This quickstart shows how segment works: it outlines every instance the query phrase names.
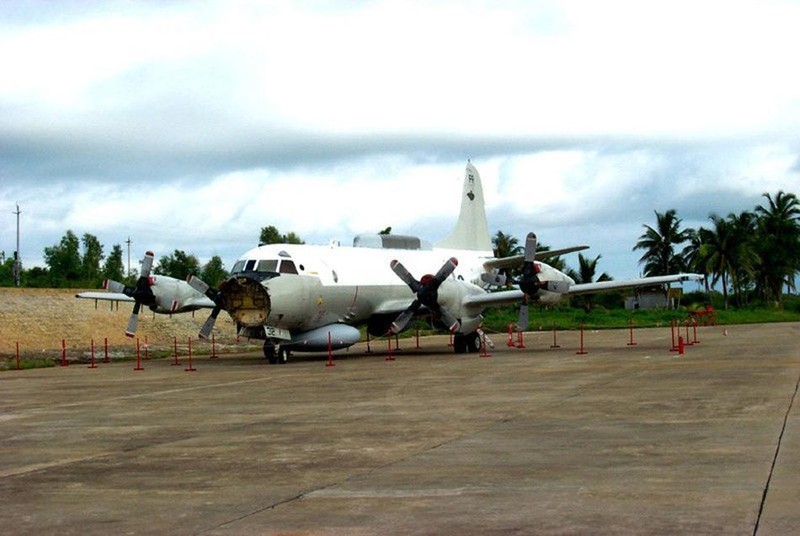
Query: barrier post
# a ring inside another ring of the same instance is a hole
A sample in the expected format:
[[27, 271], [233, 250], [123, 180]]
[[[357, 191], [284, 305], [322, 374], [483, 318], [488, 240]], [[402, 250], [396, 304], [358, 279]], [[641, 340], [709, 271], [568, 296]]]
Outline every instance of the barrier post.
[[20, 370], [21, 366], [20, 365], [20, 358], [19, 343], [17, 340], [16, 345], [16, 370]]
[[516, 345], [518, 349], [524, 349], [526, 348], [524, 342], [523, 333], [521, 329], [518, 329], [517, 334], [517, 345]]
[[513, 323], [509, 323], [508, 328], [508, 339], [507, 346], [510, 347], [514, 347], [515, 343], [513, 337]]
[[670, 322], [671, 334], [672, 345], [670, 349], [671, 352], [677, 352], [679, 349], [677, 345], [676, 339], [675, 336], [675, 321], [673, 318]]
[[368, 353], [372, 353], [371, 347], [370, 343], [371, 339], [369, 331], [367, 331], [367, 348], [366, 352]]
[[557, 344], [556, 325], [554, 321], [553, 326], [553, 344], [549, 347], [552, 349], [556, 348], [560, 348], [561, 346]]
[[332, 338], [330, 330], [328, 333], [328, 361], [326, 365], [326, 367], [332, 367], [336, 365], [333, 361], [332, 350]]
[[109, 363], [110, 361], [108, 350], [108, 341], [107, 337], [105, 338], [104, 339], [104, 358], [103, 362], [105, 363]]
[[214, 359], [218, 357], [216, 353], [216, 351], [215, 334], [212, 333], [212, 353], [210, 357], [210, 359]]
[[582, 323], [580, 326], [580, 350], [575, 354], [579, 355], [583, 355], [589, 353], [585, 350], [584, 343], [584, 326]]
[[637, 344], [634, 340], [633, 331], [633, 323], [632, 316], [629, 320], [630, 341], [627, 344], [627, 346], [634, 346]]
[[685, 334], [684, 345], [687, 346], [692, 346], [693, 344], [689, 336], [689, 321], [688, 319], [685, 323]]
[[188, 367], [184, 369], [184, 370], [188, 372], [192, 371], [196, 371], [196, 368], [193, 367], [192, 356], [192, 340], [190, 336], [188, 339]]
[[140, 341], [138, 337], [136, 340], [136, 351], [137, 363], [135, 368], [133, 369], [136, 371], [140, 371], [145, 369], [141, 366], [140, 347]]
[[65, 367], [69, 365], [68, 364], [66, 357], [66, 346], [65, 339], [62, 339], [62, 350], [61, 363], [61, 367]]
[[420, 349], [420, 340], [419, 325], [417, 324], [415, 328], [416, 348], [416, 349]]
[[685, 347], [683, 338], [679, 334], [678, 339], [678, 351], [679, 355], [684, 355], [685, 351]]
[[95, 348], [94, 341], [95, 340], [91, 339], [91, 363], [89, 367], [87, 368], [97, 368], [97, 366], [95, 362]]
[[392, 354], [392, 344], [391, 335], [390, 333], [387, 337], [388, 349], [388, 354], [386, 358], [385, 357], [385, 361], [395, 361], [395, 359]]
[[177, 339], [176, 335], [174, 338], [174, 360], [172, 364], [171, 362], [171, 366], [176, 366], [180, 364], [178, 360]]
[[693, 324], [693, 344], [699, 344], [700, 342], [697, 337], [697, 321], [698, 320], [694, 319]]

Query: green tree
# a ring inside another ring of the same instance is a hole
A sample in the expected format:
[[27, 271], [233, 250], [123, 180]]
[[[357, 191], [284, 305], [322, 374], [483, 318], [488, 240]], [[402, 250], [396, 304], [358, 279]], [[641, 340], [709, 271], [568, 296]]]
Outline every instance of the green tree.
[[[595, 277], [598, 263], [602, 255], [599, 255], [592, 260], [579, 253], [578, 259], [579, 261], [579, 268], [577, 271], [573, 269], [567, 269], [566, 273], [579, 284], [595, 282]], [[592, 294], [585, 294], [579, 297], [583, 300], [583, 308], [587, 313], [591, 310], [592, 304]], [[613, 280], [607, 273], [603, 272], [596, 280], [598, 282]]]
[[[519, 241], [517, 238], [498, 230], [492, 239], [494, 255], [497, 258], [504, 258], [519, 255], [523, 253], [524, 247], [519, 245]], [[498, 272], [510, 278], [516, 277], [522, 268], [501, 268]]]
[[15, 282], [13, 273], [14, 269], [14, 258], [12, 257], [6, 258], [4, 252], [0, 259], [0, 286], [5, 287], [14, 286]]
[[284, 243], [293, 244], [303, 244], [304, 242], [300, 237], [293, 232], [289, 232], [288, 234], [281, 234], [277, 227], [270, 225], [261, 229], [259, 240], [259, 245], [276, 244]]
[[56, 288], [65, 287], [81, 279], [82, 269], [82, 261], [80, 253], [80, 242], [77, 236], [69, 229], [58, 244], [44, 248], [44, 257], [45, 263], [48, 267], [48, 272], [50, 276], [50, 285]]
[[734, 234], [732, 224], [719, 216], [712, 214], [710, 218], [713, 225], [712, 229], [701, 228], [698, 232], [701, 244], [697, 253], [695, 262], [698, 266], [702, 266], [703, 272], [712, 276], [712, 285], [716, 285], [720, 280], [722, 284], [724, 309], [728, 308], [729, 299], [728, 294], [728, 278], [734, 268], [733, 264], [735, 255], [733, 241]]
[[214, 255], [203, 267], [201, 275], [201, 278], [209, 285], [216, 288], [229, 277], [229, 272], [225, 270], [223, 261], [218, 255]]
[[165, 275], [179, 279], [186, 279], [190, 274], [200, 274], [200, 264], [198, 259], [193, 255], [177, 249], [170, 256], [162, 256], [154, 269], [154, 273]]
[[115, 244], [112, 248], [111, 252], [108, 256], [103, 266], [102, 273], [103, 278], [115, 281], [122, 282], [125, 277], [125, 270], [123, 260], [123, 251], [120, 244]]
[[763, 194], [767, 201], [767, 206], [760, 205], [755, 208], [757, 218], [758, 250], [762, 260], [759, 270], [759, 286], [765, 299], [781, 305], [783, 285], [793, 286], [795, 276], [800, 268], [800, 204], [795, 194], [779, 191], [774, 197], [767, 193]]
[[686, 230], [680, 230], [682, 220], [677, 217], [674, 208], [662, 213], [655, 212], [657, 222], [655, 228], [644, 224], [646, 231], [640, 237], [633, 250], [645, 250], [638, 263], [644, 264], [644, 275], [649, 276], [667, 275], [683, 271], [686, 264], [682, 254], [676, 253], [675, 247], [682, 244], [690, 238], [690, 233]]
[[100, 263], [104, 257], [103, 252], [103, 247], [95, 235], [85, 233], [82, 238], [83, 250], [81, 261], [81, 280], [85, 282], [87, 286], [97, 286], [101, 279], [100, 270]]

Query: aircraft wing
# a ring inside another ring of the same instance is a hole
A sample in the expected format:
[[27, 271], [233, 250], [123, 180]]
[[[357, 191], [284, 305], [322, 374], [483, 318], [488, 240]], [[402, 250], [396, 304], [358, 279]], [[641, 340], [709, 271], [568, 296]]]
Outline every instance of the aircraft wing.
[[[627, 280], [623, 280], [571, 285], [565, 295], [575, 295], [592, 293], [627, 288], [646, 287], [675, 282], [700, 281], [704, 278], [699, 274], [683, 274], [649, 277]], [[488, 307], [512, 304], [517, 304], [523, 299], [524, 295], [522, 291], [518, 289], [500, 291], [468, 296], [463, 299], [462, 305], [467, 308], [479, 309]]]
[[110, 301], [134, 302], [133, 298], [122, 293], [100, 292], [92, 292], [83, 292], [76, 294], [76, 298], [101, 300]]
[[462, 300], [462, 306], [468, 309], [473, 308], [477, 310], [481, 310], [487, 307], [499, 306], [513, 304], [519, 304], [524, 297], [524, 293], [518, 289], [514, 289], [495, 292], [490, 292], [482, 294], [470, 295], [466, 297]]
[[569, 295], [583, 294], [628, 288], [652, 286], [675, 282], [698, 281], [704, 279], [701, 274], [682, 273], [673, 275], [648, 277], [628, 280], [616, 280], [600, 282], [570, 285]]
[[[506, 257], [486, 260], [483, 265], [486, 270], [508, 268], [522, 265], [524, 261], [524, 255], [517, 255]], [[543, 260], [548, 258], [584, 250], [589, 249], [587, 245], [576, 246], [554, 250], [540, 251], [536, 251], [536, 260]]]

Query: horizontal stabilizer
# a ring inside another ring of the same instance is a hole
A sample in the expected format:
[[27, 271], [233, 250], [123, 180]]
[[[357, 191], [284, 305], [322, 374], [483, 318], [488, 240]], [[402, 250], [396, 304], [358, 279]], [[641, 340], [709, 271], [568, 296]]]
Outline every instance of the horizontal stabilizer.
[[[525, 259], [525, 255], [517, 255], [512, 256], [486, 260], [483, 265], [486, 270], [517, 267], [522, 265]], [[588, 245], [581, 245], [561, 249], [544, 251], [536, 250], [536, 260], [540, 261], [549, 258], [589, 249]]]

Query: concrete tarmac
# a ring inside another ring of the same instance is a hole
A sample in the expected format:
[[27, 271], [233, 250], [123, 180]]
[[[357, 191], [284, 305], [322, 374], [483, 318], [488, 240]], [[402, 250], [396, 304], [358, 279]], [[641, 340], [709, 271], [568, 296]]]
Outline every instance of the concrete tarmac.
[[578, 332], [558, 332], [559, 349], [551, 349], [552, 333], [527, 333], [524, 349], [508, 348], [506, 335], [495, 335], [492, 357], [452, 355], [446, 337], [425, 338], [418, 350], [413, 340], [403, 340], [395, 361], [386, 361], [386, 341], [373, 341], [370, 355], [363, 344], [336, 354], [334, 367], [326, 367], [326, 356], [298, 356], [286, 366], [269, 365], [255, 354], [195, 359], [195, 372], [186, 372], [186, 357], [175, 367], [170, 359], [146, 361], [139, 372], [131, 362], [0, 372], [0, 534], [583, 534], [800, 534], [800, 414], [795, 400], [800, 379], [800, 323], [698, 328], [696, 343], [681, 356], [670, 350], [670, 328], [635, 330], [633, 347], [627, 330], [585, 333], [586, 354], [578, 355]]

